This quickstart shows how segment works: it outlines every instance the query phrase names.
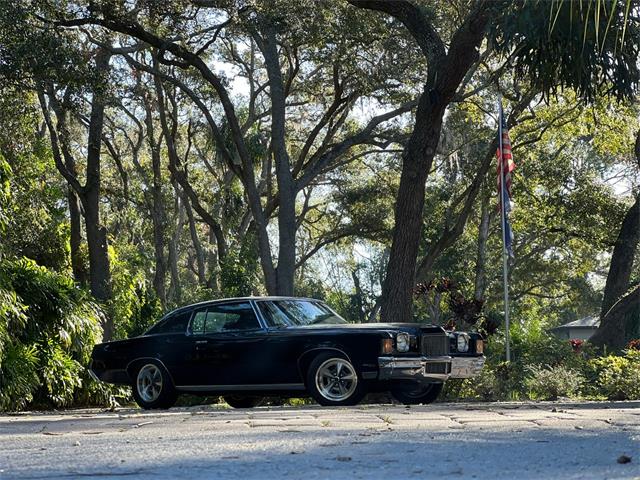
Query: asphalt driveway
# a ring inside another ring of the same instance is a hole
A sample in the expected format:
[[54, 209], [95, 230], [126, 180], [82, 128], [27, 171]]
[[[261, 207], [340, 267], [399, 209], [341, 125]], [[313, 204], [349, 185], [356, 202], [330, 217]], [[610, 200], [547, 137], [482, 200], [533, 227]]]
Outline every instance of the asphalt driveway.
[[149, 413], [133, 409], [120, 409], [114, 412], [79, 410], [56, 413], [37, 413], [0, 416], [0, 479], [125, 478], [155, 479], [170, 478], [262, 479], [269, 478], [339, 479], [464, 478], [491, 479], [621, 479], [640, 478], [640, 402], [610, 402], [606, 403], [559, 403], [439, 404], [409, 408], [395, 405], [368, 405], [353, 408], [287, 407], [234, 410], [217, 407], [197, 407]]

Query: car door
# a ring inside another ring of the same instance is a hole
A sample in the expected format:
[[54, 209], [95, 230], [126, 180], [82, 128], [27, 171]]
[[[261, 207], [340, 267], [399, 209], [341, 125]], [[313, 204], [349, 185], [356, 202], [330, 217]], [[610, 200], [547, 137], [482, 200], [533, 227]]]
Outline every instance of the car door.
[[299, 369], [298, 361], [302, 353], [306, 348], [306, 339], [304, 334], [292, 327], [291, 322], [282, 310], [272, 301], [261, 300], [255, 302], [258, 309], [268, 329], [268, 336], [264, 344], [265, 357], [269, 357], [271, 373], [275, 383], [286, 385], [292, 385], [304, 382]]
[[188, 327], [193, 311], [190, 307], [171, 314], [157, 324], [144, 334], [149, 338], [148, 344], [149, 348], [141, 353], [142, 357], [158, 358], [168, 370], [172, 379], [176, 385], [181, 385], [185, 383], [184, 372], [189, 370], [184, 365], [188, 365], [192, 352], [193, 347], [191, 338], [187, 333]]
[[191, 385], [218, 387], [262, 384], [269, 383], [269, 379], [262, 378], [256, 366], [265, 361], [262, 350], [267, 332], [262, 328], [250, 301], [208, 305], [195, 311], [191, 323], [190, 336], [192, 343], [192, 358], [190, 362], [193, 367], [189, 375]]

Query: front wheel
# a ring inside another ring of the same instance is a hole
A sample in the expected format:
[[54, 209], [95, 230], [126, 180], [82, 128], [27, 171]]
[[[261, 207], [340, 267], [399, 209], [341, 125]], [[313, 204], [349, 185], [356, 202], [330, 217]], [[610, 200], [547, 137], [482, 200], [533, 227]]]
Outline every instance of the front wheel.
[[144, 409], [154, 409], [169, 408], [174, 405], [177, 398], [177, 393], [174, 388], [172, 381], [167, 371], [158, 363], [151, 362], [140, 364], [135, 375], [135, 380], [132, 386], [132, 393], [137, 404]]
[[333, 353], [326, 353], [317, 356], [311, 363], [307, 375], [307, 387], [312, 396], [321, 406], [344, 406], [357, 404], [366, 393], [356, 370], [349, 360]]
[[416, 383], [412, 384], [408, 384], [396, 387], [391, 390], [391, 393], [394, 398], [400, 402], [406, 405], [428, 404], [435, 401], [443, 389], [443, 383], [437, 383], [423, 384]]

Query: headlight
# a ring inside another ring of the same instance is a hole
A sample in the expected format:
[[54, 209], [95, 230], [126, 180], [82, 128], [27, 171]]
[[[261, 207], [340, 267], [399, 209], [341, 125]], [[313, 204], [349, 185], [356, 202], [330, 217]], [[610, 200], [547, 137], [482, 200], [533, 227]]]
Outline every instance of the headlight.
[[410, 347], [410, 337], [408, 333], [401, 332], [397, 334], [396, 339], [396, 348], [398, 352], [405, 352], [409, 351]]
[[457, 348], [458, 352], [468, 352], [469, 348], [469, 336], [466, 334], [462, 333], [457, 335]]
[[484, 343], [482, 339], [477, 339], [476, 342], [476, 353], [479, 354], [483, 354], [484, 352]]

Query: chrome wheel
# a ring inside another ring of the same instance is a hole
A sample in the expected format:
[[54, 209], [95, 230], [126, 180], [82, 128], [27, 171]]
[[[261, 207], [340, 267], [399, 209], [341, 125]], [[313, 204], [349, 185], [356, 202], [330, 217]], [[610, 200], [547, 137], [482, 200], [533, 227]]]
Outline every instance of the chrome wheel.
[[138, 393], [143, 400], [150, 403], [156, 401], [159, 397], [162, 391], [163, 383], [162, 373], [156, 365], [152, 364], [146, 364], [138, 372], [136, 385]]
[[330, 358], [321, 364], [318, 368], [315, 375], [315, 382], [317, 390], [322, 396], [328, 400], [337, 402], [346, 400], [356, 391], [358, 380], [357, 375], [354, 368], [347, 360], [339, 358]]

